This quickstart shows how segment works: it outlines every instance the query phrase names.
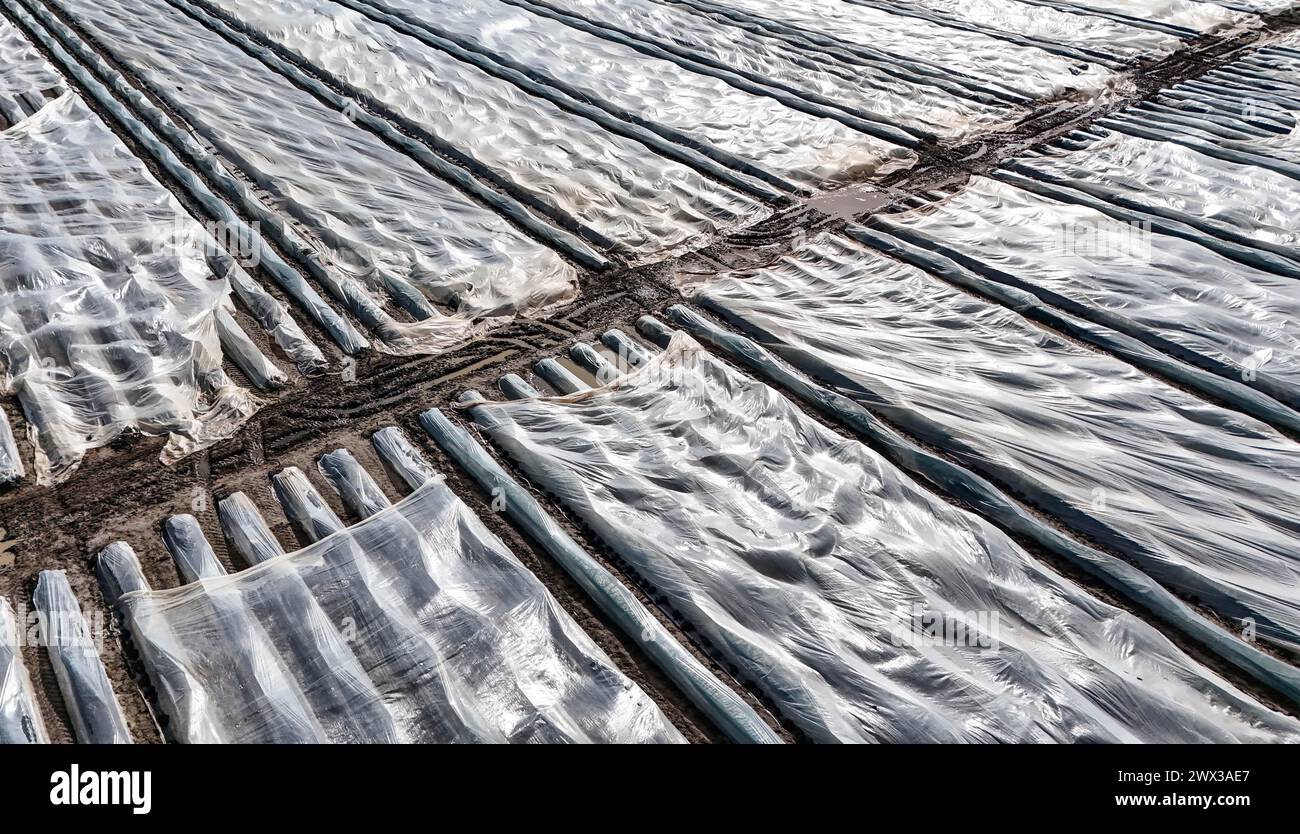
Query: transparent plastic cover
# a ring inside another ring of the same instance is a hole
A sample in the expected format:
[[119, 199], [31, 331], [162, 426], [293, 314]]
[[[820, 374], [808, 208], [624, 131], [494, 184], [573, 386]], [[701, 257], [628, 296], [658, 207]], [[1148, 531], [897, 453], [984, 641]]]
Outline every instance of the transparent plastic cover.
[[167, 4], [142, 5], [114, 0], [60, 0], [63, 7], [156, 90], [178, 106], [195, 130], [273, 199], [276, 209], [297, 221], [296, 230], [308, 237], [364, 306], [382, 311], [385, 293], [420, 295], [423, 318], [413, 321], [386, 320], [385, 345], [394, 352], [434, 352], [456, 345], [506, 316], [534, 313], [571, 300], [576, 296], [576, 270], [545, 245], [524, 235], [497, 213], [469, 197], [340, 111], [325, 103], [214, 30]]
[[48, 743], [49, 739], [34, 694], [30, 677], [22, 661], [20, 631], [13, 609], [6, 598], [0, 596], [0, 744]]
[[827, 430], [775, 391], [731, 369], [679, 333], [661, 356], [607, 386], [558, 398], [538, 398], [474, 406], [470, 414], [540, 487], [553, 494], [657, 591], [668, 606], [775, 702], [782, 713], [814, 741], [1229, 741], [1300, 740], [1300, 723], [1267, 709], [1179, 650], [1148, 624], [1094, 597], [1034, 559], [997, 529], [931, 495], [865, 446]]
[[[187, 742], [682, 742], [683, 738], [639, 686], [626, 678], [535, 578], [441, 481], [434, 479], [400, 502], [295, 553], [277, 556], [236, 574], [211, 576], [168, 591], [126, 590], [117, 605], [152, 680], [172, 738]], [[134, 556], [117, 544], [100, 555], [100, 575], [130, 575]]]
[[212, 248], [206, 230], [193, 220], [79, 97], [69, 91], [20, 124], [0, 133], [0, 354], [4, 359], [3, 388], [19, 396], [35, 451], [35, 469], [40, 483], [58, 482], [68, 476], [88, 450], [108, 444], [127, 429], [170, 437], [162, 455], [168, 463], [232, 434], [257, 408], [254, 398], [225, 375], [216, 316], [227, 299], [228, 285], [208, 261]]

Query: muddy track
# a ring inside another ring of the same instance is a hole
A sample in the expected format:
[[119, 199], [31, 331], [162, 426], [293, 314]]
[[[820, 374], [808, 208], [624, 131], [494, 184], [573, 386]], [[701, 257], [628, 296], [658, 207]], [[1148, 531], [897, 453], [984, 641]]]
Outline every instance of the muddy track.
[[[1274, 18], [1266, 29], [1229, 38], [1202, 38], [1167, 59], [1138, 66], [1127, 72], [1128, 87], [1098, 106], [1064, 101], [1043, 105], [1011, 131], [957, 147], [923, 146], [920, 166], [877, 185], [852, 185], [821, 195], [692, 253], [656, 264], [583, 275], [577, 302], [540, 320], [517, 320], [451, 352], [427, 358], [368, 354], [358, 359], [355, 375], [334, 373], [302, 380], [272, 399], [236, 436], [169, 468], [158, 463], [162, 439], [132, 436], [90, 454], [71, 480], [52, 490], [27, 481], [0, 496], [0, 592], [18, 605], [29, 604], [39, 570], [65, 569], [88, 617], [112, 620], [93, 573], [93, 556], [107, 543], [124, 539], [133, 545], [154, 588], [173, 587], [180, 582], [160, 535], [161, 524], [171, 513], [194, 512], [229, 569], [245, 567], [229, 562], [216, 521], [215, 502], [235, 491], [244, 491], [262, 508], [281, 544], [290, 549], [301, 545], [271, 496], [269, 476], [290, 464], [313, 474], [317, 456], [342, 446], [351, 450], [372, 473], [384, 472], [367, 441], [374, 429], [400, 425], [448, 478], [453, 489], [526, 564], [627, 675], [643, 686], [691, 741], [720, 741], [722, 736], [631, 643], [623, 638], [560, 568], [493, 512], [488, 497], [431, 442], [415, 419], [419, 412], [435, 405], [444, 409], [467, 388], [490, 392], [505, 372], [527, 373], [537, 359], [562, 353], [575, 340], [593, 341], [611, 326], [632, 333], [635, 320], [682, 300], [675, 287], [678, 274], [769, 263], [815, 232], [840, 229], [852, 218], [898, 206], [910, 198], [956, 187], [1027, 149], [1151, 96], [1164, 87], [1198, 77], [1250, 48], [1264, 33], [1300, 28], [1300, 15]], [[143, 679], [116, 638], [103, 645], [104, 661], [137, 741], [161, 741]], [[23, 656], [33, 676], [52, 736], [58, 741], [72, 740], [66, 715], [45, 654], [28, 645]], [[533, 490], [569, 531], [647, 603], [654, 602], [634, 576], [546, 496]], [[209, 219], [128, 135], [121, 137], [197, 218]], [[667, 627], [727, 681], [732, 676], [696, 645], [665, 610], [650, 605]], [[1188, 652], [1277, 708], [1277, 703], [1193, 645], [1174, 637]], [[748, 686], [737, 687], [790, 741], [800, 739]], [[337, 364], [341, 356], [321, 329], [300, 316], [311, 336]], [[1117, 601], [1091, 581], [1058, 564], [1053, 565], [1114, 605]], [[24, 425], [12, 403], [5, 405], [17, 431]], [[348, 517], [329, 490], [322, 490], [342, 517]], [[406, 491], [391, 479], [385, 485], [394, 496]], [[269, 280], [261, 282], [280, 299], [285, 297]]]

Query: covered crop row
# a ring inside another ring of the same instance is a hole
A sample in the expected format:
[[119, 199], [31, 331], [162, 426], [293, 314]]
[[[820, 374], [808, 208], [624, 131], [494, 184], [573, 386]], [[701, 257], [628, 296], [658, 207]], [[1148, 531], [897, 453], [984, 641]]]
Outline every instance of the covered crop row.
[[1268, 169], [1300, 180], [1300, 143], [1297, 139], [1297, 114], [1300, 110], [1300, 37], [1293, 33], [1203, 75], [1160, 92], [1153, 99], [1100, 121], [1099, 125], [1123, 134], [1181, 145], [1213, 159]]
[[[1201, 0], [1018, 0], [1023, 3], [1052, 7], [1073, 12], [1103, 16], [1124, 21], [1134, 25], [1191, 36], [1220, 32], [1252, 23], [1251, 15], [1242, 13], [1253, 0], [1231, 0], [1218, 4]], [[1278, 8], [1289, 4], [1290, 0], [1260, 0], [1258, 5]]]
[[164, 526], [164, 538], [185, 584], [173, 590], [150, 591], [133, 551], [124, 543], [113, 544], [99, 556], [99, 573], [152, 682], [172, 739], [188, 742], [679, 742], [683, 738], [639, 687], [624, 677], [533, 576], [449, 489], [397, 429], [375, 435], [376, 450], [414, 492], [396, 504], [350, 453], [342, 449], [321, 457], [319, 469], [359, 524], [347, 526], [303, 472], [291, 467], [274, 476], [273, 489], [293, 527], [312, 545], [286, 555], [254, 504], [241, 492], [222, 499], [218, 511], [230, 550], [251, 567], [229, 576], [193, 516], [173, 516]]
[[918, 138], [940, 137], [958, 140], [978, 131], [1011, 123], [1019, 112], [1007, 103], [959, 94], [940, 79], [928, 78], [887, 62], [856, 61], [829, 48], [801, 48], [755, 25], [710, 13], [708, 9], [654, 0], [613, 0], [606, 2], [567, 0], [550, 5], [593, 22], [610, 24], [634, 36], [651, 38], [662, 47], [710, 66], [723, 66], [730, 72], [841, 109], [864, 120], [893, 127]]
[[1120, 67], [1127, 61], [1164, 56], [1181, 47], [1181, 39], [1170, 33], [1141, 28], [1122, 20], [1086, 14], [1074, 14], [1051, 6], [1027, 4], [1011, 0], [854, 0], [847, 1], [894, 14], [909, 15], [943, 25], [965, 29], [1076, 59], [1085, 63], [1097, 62], [1107, 66]]
[[215, 280], [206, 256], [208, 237], [76, 95], [69, 92], [23, 123], [0, 134], [0, 220], [7, 271], [0, 297], [0, 349], [7, 361], [4, 387], [18, 395], [34, 435], [37, 477], [46, 482], [66, 479], [88, 449], [105, 445], [128, 428], [173, 436], [165, 457], [177, 457], [232, 433], [256, 409], [253, 399], [224, 374], [217, 316], [229, 293], [225, 280]]
[[42, 108], [48, 99], [58, 97], [65, 89], [62, 77], [32, 47], [17, 29], [4, 20], [0, 20], [0, 121], [0, 128], [6, 128], [19, 123]]
[[914, 164], [915, 156], [904, 148], [850, 128], [834, 119], [794, 109], [795, 101], [781, 101], [657, 55], [642, 54], [628, 46], [497, 0], [471, 0], [453, 5], [412, 0], [346, 0], [349, 5], [370, 13], [385, 12], [484, 50], [502, 65], [522, 64], [548, 83], [580, 90], [582, 97], [623, 119], [680, 135], [708, 156], [710, 147], [785, 179], [811, 187], [845, 179], [887, 174]]
[[[1300, 532], [1287, 508], [1300, 484], [1300, 447], [1268, 426], [1197, 399], [1116, 359], [1061, 337], [1005, 307], [988, 302], [915, 267], [890, 260], [851, 240], [834, 237], [814, 243], [777, 266], [750, 273], [723, 275], [696, 290], [696, 298], [753, 333], [765, 347], [922, 440], [953, 453], [959, 462], [1094, 540], [1118, 549], [1160, 581], [1186, 592], [1245, 630], [1248, 617], [1263, 637], [1288, 645], [1300, 645], [1300, 611], [1290, 590], [1300, 579], [1295, 558]], [[946, 279], [961, 268], [951, 263]]]
[[877, 50], [891, 63], [963, 82], [972, 90], [1009, 101], [1025, 103], [1033, 99], [1059, 97], [1070, 93], [1099, 94], [1114, 80], [1114, 72], [1099, 64], [1089, 64], [1034, 48], [1013, 44], [976, 32], [964, 31], [922, 20], [840, 0], [815, 0], [794, 4], [771, 0], [729, 0], [724, 7], [777, 31], [792, 28], [799, 34], [828, 36], [856, 50]]
[[42, 571], [32, 598], [35, 607], [20, 606], [17, 613], [6, 597], [0, 597], [0, 744], [48, 744], [50, 739], [30, 677], [21, 657], [24, 645], [43, 646], [70, 720], [73, 736], [77, 742], [95, 744], [131, 744], [124, 715], [110, 684], [95, 641], [103, 636], [92, 632], [83, 615], [76, 596], [63, 571]]
[[33, 595], [41, 644], [47, 653], [66, 708], [70, 716], [74, 738], [84, 744], [128, 744], [132, 741], [123, 712], [109, 680], [95, 641], [104, 637], [92, 633], [83, 615], [75, 593], [63, 571], [43, 571], [40, 576]]
[[1281, 739], [1294, 736], [1300, 725], [1257, 704], [1172, 646], [1156, 629], [1094, 597], [1036, 561], [1005, 535], [973, 515], [942, 502], [869, 448], [823, 428], [778, 392], [716, 360], [686, 335], [677, 334], [660, 355], [608, 333], [620, 356], [614, 364], [589, 346], [577, 345], [571, 355], [597, 387], [553, 365], [538, 365], [538, 374], [564, 396], [542, 396], [517, 379], [502, 380], [511, 401], [466, 400], [472, 418], [536, 483], [572, 512], [700, 634], [704, 644], [738, 667], [807, 737], [821, 741], [993, 741]]
[[547, 210], [553, 207], [574, 223], [592, 230], [592, 242], [621, 249], [635, 258], [647, 258], [742, 223], [759, 220], [769, 212], [755, 200], [712, 181], [681, 164], [667, 160], [630, 139], [608, 134], [596, 125], [342, 5], [285, 0], [267, 3], [218, 0], [194, 5], [218, 7], [285, 50], [285, 55], [354, 88], [363, 99], [371, 98], [407, 126], [433, 138], [473, 167], [491, 171], [506, 187]]
[[[872, 227], [998, 282], [1025, 289], [1050, 304], [1134, 338], [1226, 380], [1195, 387], [1291, 432], [1300, 422], [1300, 258], [1295, 252], [1300, 170], [1286, 158], [1300, 114], [1300, 62], [1283, 42], [1243, 57], [1219, 70], [1219, 78], [1182, 85], [1004, 166], [989, 179], [977, 177], [957, 195], [920, 210], [872, 219]], [[906, 256], [923, 265], [925, 255]]]
[[[427, 350], [459, 343], [494, 318], [538, 310], [573, 298], [576, 271], [554, 252], [511, 226], [504, 218], [429, 172], [424, 166], [226, 38], [170, 5], [149, 6], [76, 0], [58, 5], [139, 75], [162, 100], [171, 102], [229, 163], [275, 198], [274, 208], [299, 222], [339, 276], [340, 292], [352, 310], [395, 350]], [[415, 319], [402, 321], [380, 301], [395, 298]]]
[[35, 699], [30, 676], [23, 662], [21, 654], [20, 625], [16, 620], [13, 608], [6, 598], [0, 596], [0, 744], [21, 744], [48, 743], [48, 737], [44, 722]]
[[[993, 178], [975, 177], [963, 192], [933, 208], [873, 218], [870, 227], [917, 248], [908, 258], [921, 265], [929, 252], [999, 283], [1026, 290], [1069, 313], [1129, 335], [1224, 378], [1205, 382], [1222, 388], [1219, 398], [1238, 400], [1260, 418], [1293, 430], [1297, 422], [1292, 409], [1300, 397], [1294, 386], [1300, 330], [1300, 280], [1245, 264], [1181, 236], [1159, 234], [1145, 217], [1117, 216], [1078, 192], [1048, 187], [1015, 173], [999, 172]], [[1275, 398], [1254, 406], [1252, 387]]]
[[[4, 389], [18, 396], [33, 444], [37, 479], [48, 484], [68, 477], [88, 450], [103, 446], [128, 429], [171, 436], [163, 458], [171, 461], [233, 433], [256, 408], [257, 401], [224, 373], [223, 360], [228, 358], [260, 389], [281, 386], [288, 377], [250, 338], [234, 315], [230, 289], [298, 367], [310, 370], [324, 361], [281, 305], [257, 286], [203, 225], [194, 220], [78, 95], [67, 90], [62, 78], [7, 21], [0, 21], [0, 39], [14, 62], [0, 69], [0, 84], [13, 101], [31, 101], [33, 108], [0, 134], [0, 245], [6, 266], [0, 274], [0, 353], [4, 358]], [[10, 481], [23, 475], [22, 461], [6, 421], [0, 432], [0, 473]]]

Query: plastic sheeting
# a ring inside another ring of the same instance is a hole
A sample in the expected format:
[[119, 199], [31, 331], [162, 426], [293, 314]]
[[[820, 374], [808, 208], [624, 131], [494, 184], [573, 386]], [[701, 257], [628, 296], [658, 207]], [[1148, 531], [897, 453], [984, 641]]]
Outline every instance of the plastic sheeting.
[[33, 692], [31, 680], [21, 658], [21, 632], [12, 608], [6, 598], [0, 596], [0, 744], [48, 743], [49, 739]]
[[205, 255], [211, 247], [207, 234], [79, 98], [68, 92], [34, 116], [0, 134], [0, 353], [5, 359], [4, 389], [19, 396], [36, 450], [35, 469], [40, 483], [66, 479], [88, 450], [106, 445], [128, 428], [169, 437], [162, 458], [168, 463], [232, 434], [255, 411], [255, 401], [223, 373], [216, 314], [227, 297], [227, 282], [216, 279]]
[[954, 253], [969, 258], [973, 267], [1000, 271], [1071, 300], [1125, 317], [1145, 330], [1186, 349], [1236, 369], [1241, 378], [1270, 378], [1300, 394], [1300, 281], [1251, 268], [1184, 239], [1154, 233], [1083, 206], [1060, 202], [996, 180], [976, 176], [962, 193], [934, 207], [881, 219], [878, 226], [892, 233], [906, 232], [942, 254]]
[[[1141, 105], [1102, 121], [1103, 125], [1150, 138], [1159, 138], [1183, 144], [1215, 158], [1279, 170], [1297, 180], [1300, 175], [1300, 109], [1300, 34], [1290, 33], [1228, 64], [1159, 93], [1149, 104]], [[1275, 165], [1278, 159], [1291, 167]]]
[[914, 267], [894, 262], [842, 238], [829, 237], [768, 269], [722, 276], [696, 290], [697, 297], [757, 335], [767, 348], [925, 441], [955, 454], [961, 462], [1097, 540], [1125, 552], [1156, 579], [1201, 601], [1228, 619], [1234, 632], [1249, 630], [1237, 618], [1254, 616], [1259, 636], [1300, 647], [1300, 560], [1300, 527], [1291, 508], [1300, 485], [1300, 446], [1246, 416], [1201, 402], [1118, 361], [1039, 328], [1008, 309], [973, 297]]
[[77, 742], [89, 744], [120, 744], [132, 743], [125, 719], [73, 591], [63, 571], [42, 571], [33, 596], [37, 612], [42, 643], [48, 653]]
[[[189, 742], [679, 742], [684, 739], [640, 688], [623, 676], [532, 575], [439, 480], [433, 480], [401, 502], [293, 554], [274, 557], [237, 574], [210, 576], [171, 591], [147, 591], [134, 556], [124, 544], [113, 545], [100, 554], [100, 571], [117, 603], [133, 642], [152, 679], [173, 739]], [[329, 512], [298, 473], [280, 484], [303, 506]]]
[[47, 95], [60, 95], [64, 88], [63, 80], [8, 20], [0, 18], [0, 118], [9, 125], [16, 124], [43, 106]]
[[1147, 624], [1094, 598], [1033, 560], [1000, 531], [924, 491], [872, 451], [829, 431], [771, 389], [734, 371], [679, 333], [663, 354], [608, 386], [571, 395], [474, 406], [470, 414], [538, 485], [555, 495], [644, 579], [713, 647], [756, 683], [809, 738], [819, 741], [1152, 741], [1297, 739], [1300, 725], [1255, 703], [1178, 650]]
[[796, 50], [793, 45], [755, 28], [746, 28], [702, 14], [692, 13], [688, 7], [649, 0], [551, 0], [550, 5], [595, 22], [607, 22], [634, 34], [656, 40], [741, 71], [818, 95], [839, 105], [876, 116], [888, 123], [954, 140], [964, 139], [974, 132], [1009, 126], [1021, 113], [1009, 104], [977, 101], [895, 74], [890, 68], [864, 63], [849, 65], [824, 52]]
[[[573, 539], [468, 431], [434, 408], [420, 414], [420, 422], [453, 461], [466, 470], [481, 487], [501, 497], [501, 512], [563, 569], [578, 584], [617, 629], [630, 639], [729, 740], [744, 744], [780, 744], [783, 740], [730, 686], [722, 681], [668, 631], [627, 586]], [[412, 454], [408, 454], [409, 444], [392, 426], [371, 436], [386, 463], [407, 469]]]
[[1055, 5], [1116, 14], [1141, 21], [1149, 21], [1183, 28], [1198, 34], [1220, 33], [1229, 29], [1237, 28], [1254, 20], [1250, 15], [1198, 0], [1052, 0]]
[[360, 127], [213, 31], [164, 3], [144, 7], [115, 0], [70, 0], [58, 3], [185, 114], [197, 131], [270, 194], [277, 208], [298, 220], [343, 277], [374, 292], [419, 293], [438, 306], [417, 322], [392, 322], [391, 350], [438, 351], [471, 336], [496, 317], [538, 312], [574, 298], [576, 272], [552, 251], [517, 232], [503, 218], [461, 194], [371, 132]]
[[380, 0], [372, 5], [396, 10], [473, 41], [577, 87], [652, 124], [675, 128], [703, 143], [735, 155], [773, 173], [813, 186], [842, 179], [854, 180], [910, 167], [917, 158], [909, 151], [850, 129], [837, 122], [793, 110], [773, 99], [748, 93], [710, 76], [692, 72], [669, 61], [652, 58], [630, 48], [496, 0], [466, 0], [453, 4], [416, 0]]
[[1187, 213], [1200, 225], [1225, 229], [1277, 249], [1295, 248], [1300, 241], [1300, 182], [1276, 171], [1254, 165], [1216, 159], [1182, 145], [1113, 133], [1077, 151], [1054, 153], [1020, 161], [1020, 165], [1073, 187], [1092, 185], [1096, 194], [1114, 194], [1130, 203]]
[[13, 483], [25, 476], [25, 469], [6, 413], [0, 409], [0, 487]]
[[852, 45], [886, 49], [904, 59], [927, 61], [950, 72], [983, 81], [995, 88], [1010, 90], [1031, 98], [1052, 98], [1075, 93], [1094, 95], [1103, 92], [1115, 78], [1112, 72], [1097, 64], [1088, 64], [1031, 47], [1020, 46], [977, 33], [964, 31], [837, 0], [808, 0], [794, 4], [779, 0], [727, 0], [724, 6], [765, 19], [792, 25], [808, 32], [830, 36]]
[[947, 20], [1027, 37], [1046, 45], [1058, 44], [1087, 50], [1093, 53], [1130, 60], [1162, 57], [1182, 47], [1181, 39], [1168, 33], [1139, 28], [1116, 19], [1076, 14], [1048, 6], [1030, 5], [1013, 0], [875, 0], [864, 0], [869, 5], [879, 4], [886, 11], [896, 8], [931, 14], [939, 21]]
[[1294, 0], [1201, 0], [1205, 2], [1211, 3], [1227, 9], [1242, 10], [1270, 14], [1276, 14], [1296, 7]]
[[632, 140], [607, 134], [595, 125], [364, 16], [337, 4], [284, 0], [251, 3], [246, 0], [212, 0], [219, 6], [267, 37], [367, 93], [406, 118], [465, 151], [476, 160], [640, 256], [670, 249], [736, 224], [757, 221], [769, 213], [762, 205], [711, 181], [680, 164], [663, 159]]

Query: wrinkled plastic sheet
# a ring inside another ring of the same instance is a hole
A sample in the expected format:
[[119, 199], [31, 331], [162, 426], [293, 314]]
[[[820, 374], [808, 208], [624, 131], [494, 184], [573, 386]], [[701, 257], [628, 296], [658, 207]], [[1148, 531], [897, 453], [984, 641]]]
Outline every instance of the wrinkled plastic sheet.
[[5, 486], [15, 482], [25, 476], [25, 470], [7, 414], [0, 409], [0, 486]]
[[[1159, 112], [1141, 109], [1119, 115], [1118, 121], [1141, 129], [1162, 128], [1165, 138], [1222, 158], [1227, 150], [1229, 160], [1268, 167], [1274, 159], [1300, 166], [1300, 60], [1295, 51], [1300, 48], [1300, 35], [1294, 33], [1277, 39], [1242, 58], [1160, 93], [1154, 101], [1163, 109]], [[1287, 171], [1293, 178], [1300, 177], [1293, 167]]]
[[116, 698], [94, 641], [83, 616], [77, 599], [63, 571], [44, 571], [40, 575], [33, 597], [38, 616], [42, 644], [48, 654], [77, 741], [86, 744], [130, 744], [131, 739], [122, 710]]
[[35, 697], [30, 677], [23, 663], [21, 655], [21, 630], [9, 601], [4, 597], [0, 597], [0, 744], [48, 743], [49, 739]]
[[64, 88], [63, 80], [8, 20], [0, 19], [0, 120], [9, 125], [16, 124], [43, 106], [47, 97], [60, 95]]
[[128, 428], [169, 438], [161, 456], [169, 463], [234, 433], [255, 410], [257, 402], [223, 373], [216, 315], [227, 298], [228, 284], [217, 277], [204, 254], [210, 251], [208, 236], [75, 93], [67, 93], [0, 137], [0, 353], [5, 363], [3, 387], [20, 398], [35, 451], [35, 470], [41, 484], [66, 479], [88, 450], [106, 445]]
[[1096, 54], [1128, 60], [1162, 57], [1182, 47], [1181, 39], [1169, 33], [1140, 28], [1116, 19], [1076, 14], [1053, 7], [1027, 4], [1014, 0], [889, 0], [886, 10], [891, 6], [933, 14], [938, 21], [950, 20], [1035, 39], [1038, 43], [1053, 44], [1084, 49]]
[[435, 305], [428, 317], [414, 322], [392, 322], [399, 335], [387, 348], [400, 352], [439, 351], [462, 341], [502, 317], [543, 312], [576, 296], [576, 271], [554, 252], [516, 231], [505, 219], [460, 193], [406, 156], [202, 24], [166, 4], [141, 5], [117, 0], [61, 0], [61, 5], [155, 89], [178, 106], [197, 131], [273, 197], [278, 208], [298, 221], [338, 272], [377, 297], [395, 284], [416, 289]]
[[[1278, 36], [1268, 42], [1264, 49], [1267, 53], [1269, 47], [1277, 47], [1283, 50], [1293, 50], [1300, 46], [1300, 31], [1293, 31], [1288, 33]], [[1300, 61], [1300, 57], [1290, 54], [1289, 56], [1290, 63], [1294, 65], [1298, 61]], [[1298, 5], [1293, 2], [1292, 5]]]
[[648, 0], [551, 0], [551, 5], [595, 22], [609, 23], [643, 37], [654, 38], [737, 69], [748, 71], [776, 82], [809, 91], [847, 107], [860, 109], [900, 127], [922, 130], [952, 140], [966, 139], [973, 132], [1009, 127], [1021, 113], [1009, 104], [987, 103], [956, 95], [938, 87], [899, 78], [887, 69], [865, 63], [849, 66], [822, 52], [802, 54], [787, 41], [690, 11], [689, 7]]
[[1252, 15], [1200, 0], [1054, 0], [1055, 4], [1088, 10], [1118, 14], [1126, 17], [1155, 22], [1183, 28], [1199, 34], [1219, 33], [1256, 22]]
[[917, 159], [912, 152], [853, 130], [833, 120], [796, 111], [771, 98], [745, 92], [717, 78], [704, 75], [497, 0], [467, 0], [453, 4], [420, 0], [380, 0], [378, 5], [408, 14], [574, 85], [610, 104], [631, 112], [650, 123], [671, 127], [778, 175], [813, 186], [840, 180], [857, 180], [910, 167]]
[[1202, 0], [1227, 9], [1238, 10], [1269, 14], [1276, 14], [1296, 7], [1294, 0]]
[[596, 125], [576, 116], [341, 5], [300, 0], [213, 0], [215, 4], [264, 35], [361, 90], [533, 194], [641, 256], [678, 247], [733, 226], [761, 219], [769, 213], [765, 207], [681, 165], [660, 157], [634, 141], [606, 133]]
[[794, 4], [779, 0], [727, 0], [725, 7], [820, 34], [830, 36], [853, 45], [888, 49], [892, 54], [930, 62], [956, 74], [983, 81], [992, 87], [1009, 90], [1031, 98], [1053, 98], [1075, 93], [1099, 95], [1115, 81], [1114, 73], [1098, 64], [1087, 64], [1032, 47], [1021, 46], [978, 33], [962, 31], [911, 17], [892, 15], [881, 10], [834, 0], [808, 0]]
[[[430, 481], [403, 501], [295, 553], [277, 557], [236, 574], [210, 577], [167, 591], [130, 590], [117, 602], [126, 626], [152, 680], [172, 737], [182, 742], [681, 742], [683, 738], [642, 690], [624, 676], [516, 558], [441, 481]], [[102, 552], [100, 572], [124, 560], [122, 544]]]
[[[815, 741], [1201, 741], [1298, 739], [1299, 723], [1260, 706], [1177, 649], [1149, 625], [1090, 596], [1032, 558], [992, 526], [935, 498], [865, 446], [829, 431], [773, 390], [729, 368], [679, 333], [661, 356], [605, 387], [570, 395], [474, 406], [470, 414], [540, 487], [551, 493], [644, 578], [699, 635], [766, 693], [802, 732]], [[927, 631], [939, 616], [946, 639]]]
[[1097, 185], [1137, 203], [1188, 213], [1199, 220], [1278, 247], [1295, 247], [1300, 239], [1300, 182], [1276, 171], [1258, 166], [1216, 159], [1182, 145], [1113, 133], [1081, 150], [1023, 160], [1020, 164], [1060, 180]]
[[[1300, 30], [1274, 36], [1261, 41], [1257, 49], [1242, 56], [1232, 63], [1218, 68], [1214, 75], [1231, 75], [1235, 69], [1240, 68], [1254, 75], [1253, 80], [1261, 83], [1262, 90], [1294, 90], [1300, 86]], [[1243, 82], [1251, 76], [1247, 75]]]
[[[903, 230], [923, 239], [942, 254], [955, 253], [969, 258], [975, 267], [1000, 271], [1067, 298], [1120, 315], [1172, 343], [1236, 369], [1245, 378], [1267, 376], [1300, 393], [1300, 281], [1243, 265], [1185, 239], [1152, 233], [1084, 206], [1060, 202], [996, 180], [976, 176], [959, 195], [926, 210], [889, 216], [880, 226], [887, 231]], [[1281, 229], [1291, 225], [1279, 218], [1297, 213], [1274, 199]], [[1261, 190], [1256, 212], [1270, 205], [1270, 197]], [[1268, 186], [1262, 175], [1252, 180]]]
[[955, 454], [960, 461], [1087, 534], [1139, 557], [1137, 564], [1161, 582], [1199, 598], [1239, 629], [1239, 616], [1254, 616], [1259, 635], [1293, 647], [1300, 645], [1300, 527], [1293, 509], [1300, 486], [1300, 446], [1246, 416], [1202, 402], [1121, 362], [1040, 328], [1007, 308], [971, 296], [918, 269], [888, 259], [846, 239], [827, 236], [770, 268], [721, 276], [695, 289], [697, 299], [732, 319], [789, 362], [926, 441]]

